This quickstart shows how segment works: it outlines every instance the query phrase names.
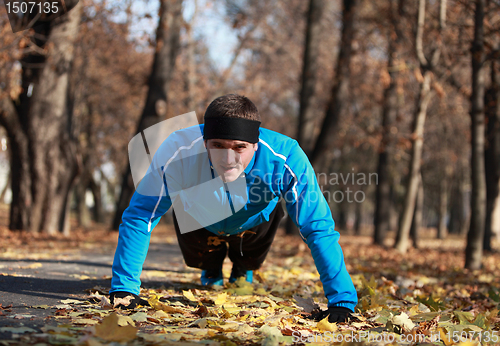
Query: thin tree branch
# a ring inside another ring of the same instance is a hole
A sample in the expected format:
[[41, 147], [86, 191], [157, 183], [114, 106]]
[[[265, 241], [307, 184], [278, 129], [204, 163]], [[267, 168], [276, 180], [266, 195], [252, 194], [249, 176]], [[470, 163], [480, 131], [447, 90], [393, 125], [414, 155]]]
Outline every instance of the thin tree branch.
[[416, 45], [415, 45], [417, 57], [421, 66], [427, 66], [428, 63], [423, 51], [423, 33], [425, 21], [425, 6], [426, 0], [419, 0], [418, 15], [417, 29], [416, 36]]
[[41, 15], [41, 13], [37, 13], [35, 17], [32, 19], [24, 30], [22, 34], [18, 35], [18, 37], [16, 37], [12, 43], [4, 47], [0, 48], [0, 52], [7, 50], [16, 45], [17, 45], [22, 38], [26, 37], [26, 36], [25, 32], [32, 27], [39, 18]]

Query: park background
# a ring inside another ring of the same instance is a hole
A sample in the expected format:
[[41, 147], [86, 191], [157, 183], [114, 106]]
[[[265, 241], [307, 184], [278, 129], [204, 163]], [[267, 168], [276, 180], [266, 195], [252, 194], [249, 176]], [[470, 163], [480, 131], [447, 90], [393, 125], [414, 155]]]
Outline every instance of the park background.
[[[498, 306], [500, 299], [498, 240], [500, 232], [500, 4], [499, 0], [331, 0], [285, 1], [205, 0], [66, 0], [67, 14], [13, 34], [4, 4], [0, 2], [0, 113], [1, 137], [0, 234], [0, 280], [3, 299], [12, 299], [13, 308], [0, 307], [0, 336], [26, 332], [13, 327], [24, 308], [18, 301], [27, 297], [32, 314], [37, 303], [56, 310], [54, 300], [70, 293], [90, 302], [105, 296], [109, 287], [110, 265], [121, 217], [134, 190], [126, 147], [133, 136], [161, 121], [195, 110], [200, 122], [211, 99], [229, 93], [243, 94], [254, 101], [261, 113], [265, 127], [295, 138], [309, 157], [333, 214], [348, 268], [359, 294], [358, 321], [354, 331], [386, 327], [395, 332], [437, 332], [437, 326], [448, 332], [488, 332], [499, 327]], [[265, 280], [257, 285], [269, 294], [251, 297], [259, 306], [274, 305], [269, 299], [285, 299], [290, 309], [273, 312], [265, 324], [281, 326], [270, 342], [260, 328], [261, 322], [249, 322], [244, 342], [234, 336], [238, 345], [258, 339], [272, 346], [292, 332], [282, 322], [299, 320], [288, 311], [300, 301], [292, 301], [292, 294], [324, 299], [311, 256], [290, 219], [285, 220], [261, 275]], [[159, 294], [165, 304], [184, 302], [183, 317], [173, 328], [185, 326], [186, 317], [194, 321], [195, 304], [206, 303], [208, 313], [220, 314], [220, 306], [211, 306], [214, 292], [198, 287], [199, 273], [183, 269], [173, 235], [171, 214], [167, 214], [153, 234], [151, 251], [162, 256], [145, 275], [161, 274], [159, 283], [148, 283], [142, 294], [151, 298]], [[106, 325], [102, 313], [74, 302], [51, 313], [76, 325]], [[61, 328], [46, 337], [91, 345], [102, 339], [90, 339], [94, 332]], [[79, 276], [85, 286], [100, 285], [91, 297], [77, 294]], [[402, 314], [413, 321], [398, 328], [389, 328]], [[44, 339], [32, 334], [19, 344], [33, 344]], [[252, 305], [241, 311], [246, 315], [265, 310]], [[134, 326], [156, 328], [157, 319]], [[175, 332], [165, 328], [153, 343]], [[95, 269], [78, 272], [78, 262]], [[321, 331], [317, 325], [306, 324], [310, 331]], [[86, 262], [75, 259], [76, 250]]]
[[[500, 70], [500, 3], [496, 1], [320, 1], [199, 1], [81, 1], [78, 6], [62, 17], [14, 34], [2, 5], [0, 15], [0, 111], [3, 189], [0, 198], [10, 205], [8, 228], [13, 231], [71, 235], [70, 216], [75, 216], [77, 228], [90, 229], [96, 222], [116, 230], [134, 189], [128, 161], [127, 146], [131, 137], [155, 123], [194, 110], [200, 121], [210, 100], [227, 93], [242, 93], [254, 101], [262, 114], [263, 126], [297, 139], [318, 173], [318, 180], [329, 202], [339, 231], [372, 236], [375, 244], [395, 247], [404, 254], [410, 246], [417, 246], [422, 232], [442, 240], [449, 235], [467, 236], [467, 268], [480, 269], [483, 250], [492, 251], [492, 243], [500, 232], [499, 180], [500, 176]], [[288, 234], [298, 232], [289, 219], [285, 225]], [[78, 2], [67, 2], [69, 9]]]

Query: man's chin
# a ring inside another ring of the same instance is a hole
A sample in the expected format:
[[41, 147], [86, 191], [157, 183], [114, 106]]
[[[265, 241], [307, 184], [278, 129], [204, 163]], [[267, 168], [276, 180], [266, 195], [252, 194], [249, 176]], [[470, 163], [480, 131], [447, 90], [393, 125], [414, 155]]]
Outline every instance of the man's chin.
[[242, 171], [237, 170], [236, 172], [230, 172], [222, 174], [221, 177], [226, 183], [229, 183], [233, 182], [239, 178], [242, 172]]

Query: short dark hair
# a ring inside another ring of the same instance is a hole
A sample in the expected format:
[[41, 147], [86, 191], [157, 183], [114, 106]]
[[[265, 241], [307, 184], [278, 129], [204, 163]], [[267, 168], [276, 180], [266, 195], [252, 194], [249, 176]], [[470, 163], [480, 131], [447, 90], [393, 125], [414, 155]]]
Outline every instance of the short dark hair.
[[228, 95], [221, 96], [212, 101], [206, 110], [205, 114], [205, 118], [214, 117], [229, 117], [246, 119], [251, 120], [261, 121], [261, 117], [257, 108], [251, 100], [244, 96], [233, 94], [226, 94]]

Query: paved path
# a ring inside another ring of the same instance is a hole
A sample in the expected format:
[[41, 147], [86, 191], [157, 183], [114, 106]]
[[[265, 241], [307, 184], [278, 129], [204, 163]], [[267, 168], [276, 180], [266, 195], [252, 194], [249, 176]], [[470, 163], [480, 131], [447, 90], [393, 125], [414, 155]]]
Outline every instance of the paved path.
[[[54, 315], [55, 308], [49, 309], [32, 308], [38, 305], [47, 305], [52, 306], [62, 304], [60, 300], [81, 298], [97, 285], [106, 289], [110, 287], [111, 268], [114, 250], [110, 250], [106, 253], [99, 253], [91, 251], [79, 252], [58, 253], [56, 259], [25, 259], [21, 258], [11, 259], [0, 258], [0, 303], [4, 307], [11, 305], [10, 311], [3, 310], [5, 316], [0, 315], [0, 327], [19, 327], [24, 326], [38, 329], [47, 324], [56, 325], [59, 321], [46, 317]], [[187, 274], [193, 276], [196, 271], [185, 268], [180, 250], [177, 244], [156, 243], [151, 245], [144, 268], [142, 280], [144, 287], [156, 287], [173, 283], [165, 278], [171, 274], [182, 276]], [[0, 341], [11, 339], [11, 332], [0, 332]], [[148, 272], [154, 274], [149, 277]]]

